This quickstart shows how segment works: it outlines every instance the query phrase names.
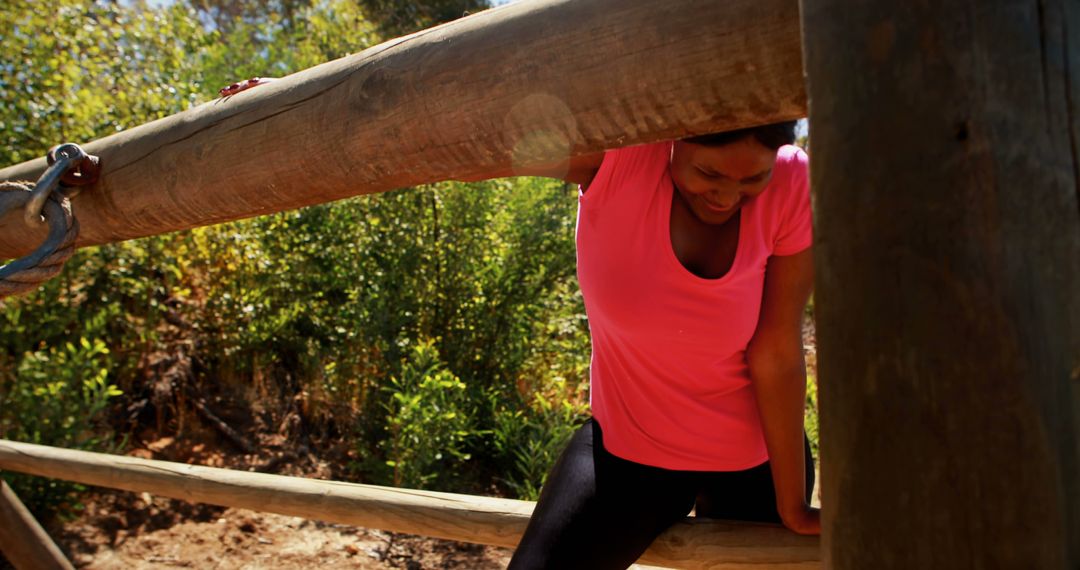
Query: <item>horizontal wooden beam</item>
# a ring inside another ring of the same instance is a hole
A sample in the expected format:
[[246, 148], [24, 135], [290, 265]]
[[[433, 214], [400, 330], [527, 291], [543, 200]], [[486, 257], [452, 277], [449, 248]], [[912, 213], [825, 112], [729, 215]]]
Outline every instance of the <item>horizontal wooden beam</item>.
[[[297, 478], [71, 450], [0, 440], [0, 469], [185, 500], [475, 543], [515, 547], [526, 526], [535, 503], [515, 500]], [[819, 538], [796, 535], [780, 526], [688, 519], [663, 534], [640, 560], [645, 563], [686, 569], [715, 569], [778, 568], [807, 569], [820, 567]]]
[[59, 548], [4, 480], [0, 479], [0, 545], [0, 553], [18, 570], [72, 570], [73, 566], [67, 559]]
[[[474, 178], [616, 147], [794, 119], [805, 115], [806, 100], [803, 82], [797, 0], [526, 0], [403, 37], [260, 87], [83, 145], [103, 160], [101, 181], [85, 190], [72, 202], [81, 226], [80, 246], [123, 240], [280, 211], [357, 195], [450, 179]], [[43, 234], [28, 231], [17, 212], [0, 221], [0, 259], [32, 250]], [[0, 180], [35, 179], [45, 166], [39, 159], [0, 170]]]

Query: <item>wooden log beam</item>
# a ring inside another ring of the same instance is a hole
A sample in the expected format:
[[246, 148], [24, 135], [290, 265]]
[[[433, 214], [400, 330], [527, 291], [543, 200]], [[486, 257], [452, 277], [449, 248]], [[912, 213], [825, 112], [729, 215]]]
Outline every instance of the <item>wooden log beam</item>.
[[1080, 4], [1074, 0], [946, 2], [867, 2], [863, 0], [802, 0], [812, 139], [811, 171], [815, 205], [816, 300], [821, 410], [824, 554], [826, 566], [837, 569], [946, 568], [1080, 568], [1080, 203]]
[[0, 478], [0, 536], [0, 552], [18, 570], [72, 570], [73, 566], [5, 481]]
[[[515, 547], [527, 524], [534, 502], [315, 480], [53, 448], [44, 446], [0, 440], [0, 469], [185, 500], [448, 539], [508, 547]], [[687, 519], [660, 537], [641, 560], [645, 563], [686, 569], [819, 568], [819, 539], [797, 535], [779, 526]]]
[[[73, 201], [81, 225], [80, 246], [123, 240], [296, 208], [352, 196], [443, 180], [482, 176], [530, 164], [550, 163], [603, 149], [793, 119], [805, 115], [797, 0], [528, 0], [465, 17], [289, 76], [282, 80], [86, 144], [84, 148], [103, 159], [103, 178]], [[12, 213], [0, 225], [0, 259], [24, 253], [41, 240]], [[39, 159], [0, 170], [0, 180], [35, 179], [45, 166]]]

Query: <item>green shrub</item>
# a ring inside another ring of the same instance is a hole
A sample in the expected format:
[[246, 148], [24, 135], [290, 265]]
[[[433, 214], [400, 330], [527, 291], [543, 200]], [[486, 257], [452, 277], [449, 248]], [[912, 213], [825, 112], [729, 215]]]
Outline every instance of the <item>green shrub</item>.
[[[106, 450], [111, 446], [111, 432], [104, 420], [111, 399], [121, 394], [120, 390], [109, 381], [108, 372], [110, 365], [109, 351], [101, 340], [81, 338], [78, 342], [25, 354], [18, 366], [17, 373], [0, 384], [0, 437], [7, 439], [71, 449]], [[4, 474], [13, 489], [36, 515], [46, 517], [55, 514], [66, 514], [75, 498], [74, 493], [80, 487], [61, 481], [15, 474]]]
[[819, 420], [817, 390], [817, 379], [808, 373], [805, 408], [804, 425], [805, 430], [810, 441], [811, 449], [816, 460], [820, 463], [819, 430]]
[[501, 458], [509, 466], [503, 481], [520, 499], [536, 501], [549, 472], [573, 433], [588, 417], [587, 405], [566, 399], [553, 404], [537, 392], [531, 405], [520, 407], [509, 407], [495, 403], [495, 427], [492, 431], [493, 445]]
[[431, 340], [420, 342], [413, 347], [399, 377], [394, 377], [386, 389], [391, 395], [387, 419], [389, 436], [383, 444], [387, 465], [393, 469], [393, 485], [423, 489], [435, 480], [440, 472], [453, 473], [458, 465], [471, 458], [464, 450], [466, 442], [473, 429], [471, 412], [464, 383], [445, 368]]

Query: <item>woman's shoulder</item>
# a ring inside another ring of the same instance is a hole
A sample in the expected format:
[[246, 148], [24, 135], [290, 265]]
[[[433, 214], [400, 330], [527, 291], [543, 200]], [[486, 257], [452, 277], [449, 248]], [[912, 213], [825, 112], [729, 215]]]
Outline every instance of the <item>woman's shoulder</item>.
[[794, 174], [805, 174], [808, 169], [809, 159], [807, 153], [801, 148], [795, 145], [784, 145], [778, 149], [777, 154], [776, 167], [785, 169]]
[[783, 145], [777, 152], [777, 157], [774, 167], [772, 185], [777, 191], [773, 193], [782, 201], [787, 201], [793, 199], [798, 199], [801, 195], [808, 194], [809, 188], [809, 159], [807, 153], [800, 147], [793, 145]]
[[671, 152], [673, 141], [661, 141], [652, 143], [637, 145], [615, 149], [607, 152], [605, 158], [609, 155], [614, 159], [616, 167], [624, 170], [649, 171], [666, 170], [670, 162]]
[[613, 149], [605, 152], [601, 163], [587, 191], [592, 194], [607, 194], [610, 188], [618, 188], [645, 183], [652, 184], [666, 173], [670, 159], [672, 141], [660, 142]]
[[766, 197], [766, 206], [760, 209], [773, 244], [772, 253], [776, 255], [789, 255], [805, 249], [812, 241], [812, 234], [809, 183], [809, 161], [806, 151], [794, 145], [785, 145], [779, 149], [773, 175], [772, 189], [759, 197]]
[[601, 170], [608, 166], [618, 177], [633, 177], [667, 171], [670, 160], [673, 141], [663, 141], [652, 143], [619, 148], [607, 151], [601, 166]]

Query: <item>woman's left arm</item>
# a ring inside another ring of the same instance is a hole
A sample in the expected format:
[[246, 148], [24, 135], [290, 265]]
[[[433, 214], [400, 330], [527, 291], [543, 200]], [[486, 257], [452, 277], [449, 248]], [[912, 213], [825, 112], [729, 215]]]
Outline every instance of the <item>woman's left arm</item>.
[[801, 332], [802, 316], [813, 286], [813, 264], [811, 248], [792, 255], [771, 257], [767, 263], [761, 311], [757, 328], [747, 350], [747, 357], [770, 460], [779, 513], [785, 526], [801, 534], [820, 534], [820, 511], [809, 506], [805, 490], [804, 429], [803, 425], [806, 387], [806, 375]]

